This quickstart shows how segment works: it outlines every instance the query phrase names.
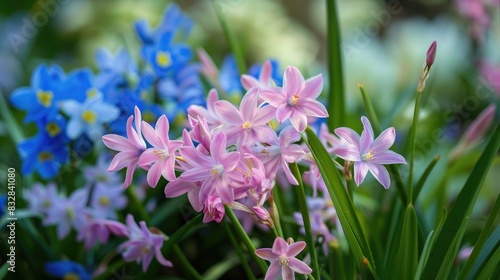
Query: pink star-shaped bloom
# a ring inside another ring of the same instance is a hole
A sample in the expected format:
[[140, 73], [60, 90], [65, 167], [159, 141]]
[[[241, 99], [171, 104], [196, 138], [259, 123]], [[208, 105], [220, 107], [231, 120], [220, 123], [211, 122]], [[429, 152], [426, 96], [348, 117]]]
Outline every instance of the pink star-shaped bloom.
[[143, 132], [144, 136], [153, 147], [154, 148], [149, 148], [143, 152], [139, 159], [138, 164], [142, 167], [149, 168], [147, 176], [147, 182], [152, 187], [156, 186], [161, 176], [162, 176], [169, 181], [175, 180], [176, 177], [175, 172], [175, 157], [174, 152], [182, 146], [182, 141], [169, 139], [169, 122], [165, 115], [162, 115], [158, 120], [154, 129], [148, 123], [144, 122]]
[[374, 135], [372, 127], [368, 119], [364, 115], [361, 119], [364, 129], [360, 137], [356, 132], [349, 128], [343, 127], [335, 129], [335, 133], [342, 139], [344, 139], [346, 144], [338, 147], [334, 147], [333, 151], [336, 155], [345, 160], [354, 162], [354, 177], [355, 181], [358, 186], [362, 183], [369, 170], [374, 176], [386, 189], [390, 187], [390, 176], [383, 164], [406, 164], [406, 160], [400, 155], [392, 151], [388, 150], [394, 143], [396, 136], [395, 129], [392, 127], [385, 130], [374, 141]]
[[305, 242], [301, 241], [289, 244], [281, 237], [277, 237], [274, 242], [272, 248], [264, 248], [258, 249], [254, 252], [261, 258], [270, 261], [271, 263], [265, 276], [265, 280], [277, 280], [281, 274], [283, 280], [290, 280], [295, 279], [294, 271], [301, 274], [309, 274], [313, 271], [307, 264], [295, 258], [306, 246]]
[[307, 116], [323, 118], [328, 117], [328, 112], [323, 104], [316, 100], [322, 91], [323, 87], [323, 79], [321, 74], [317, 75], [306, 80], [304, 78], [297, 68], [290, 66], [285, 70], [282, 88], [270, 88], [261, 90], [261, 97], [272, 106], [277, 108], [276, 115], [276, 119], [281, 123], [289, 119], [293, 127], [299, 132], [303, 132], [306, 128], [308, 124]]
[[134, 116], [130, 116], [127, 121], [126, 130], [127, 138], [114, 134], [103, 135], [102, 139], [105, 145], [109, 148], [118, 152], [110, 164], [108, 171], [112, 172], [127, 167], [126, 178], [122, 186], [124, 188], [128, 187], [132, 182], [133, 174], [138, 164], [139, 158], [146, 149], [146, 144], [141, 133], [141, 113], [137, 105], [134, 109], [135, 117], [135, 130], [132, 126], [132, 121], [134, 120]]

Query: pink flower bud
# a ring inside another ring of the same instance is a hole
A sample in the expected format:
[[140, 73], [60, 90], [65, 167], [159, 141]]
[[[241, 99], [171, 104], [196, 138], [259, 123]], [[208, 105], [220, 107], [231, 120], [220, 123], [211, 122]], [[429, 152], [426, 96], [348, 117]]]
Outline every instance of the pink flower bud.
[[426, 57], [426, 64], [429, 69], [433, 64], [434, 63], [437, 49], [437, 42], [435, 41], [433, 41], [430, 46], [427, 52]]
[[270, 219], [270, 215], [268, 211], [262, 207], [256, 206], [255, 207], [254, 205], [253, 210], [255, 214], [260, 220], [265, 221], [269, 220]]

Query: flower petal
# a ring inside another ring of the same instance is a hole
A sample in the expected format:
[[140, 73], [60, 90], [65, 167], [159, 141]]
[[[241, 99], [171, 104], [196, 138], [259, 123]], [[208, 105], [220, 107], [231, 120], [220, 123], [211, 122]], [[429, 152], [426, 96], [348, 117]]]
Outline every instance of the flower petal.
[[304, 78], [298, 69], [292, 66], [288, 66], [285, 71], [283, 81], [283, 90], [285, 94], [285, 96], [287, 100], [296, 94], [299, 94], [303, 88], [305, 84]]
[[236, 124], [238, 125], [244, 123], [244, 121], [240, 113], [236, 107], [232, 104], [229, 102], [225, 100], [222, 100], [215, 102], [215, 110], [220, 117], [224, 120], [224, 122], [231, 124]]
[[350, 144], [354, 145], [359, 151], [359, 144], [360, 136], [353, 130], [349, 128], [345, 127], [341, 127], [334, 130], [335, 134]]
[[370, 148], [373, 152], [375, 154], [386, 151], [387, 150], [392, 146], [395, 140], [396, 136], [395, 130], [392, 126], [391, 128], [388, 128], [381, 133], [372, 143]]
[[267, 88], [260, 91], [260, 97], [266, 101], [272, 106], [276, 108], [277, 107], [282, 104], [287, 103], [287, 99], [280, 88]]
[[382, 165], [370, 162], [365, 163], [368, 167], [370, 171], [377, 180], [378, 181], [383, 185], [385, 189], [389, 188], [391, 183], [389, 174], [386, 168]]
[[307, 99], [300, 103], [300, 108], [301, 108], [305, 115], [313, 117], [324, 118], [328, 117], [329, 115], [327, 110], [325, 106], [320, 102], [316, 100], [312, 99]]
[[306, 247], [306, 243], [303, 241], [299, 241], [289, 245], [287, 250], [286, 255], [290, 258], [292, 258], [296, 256]]
[[390, 150], [388, 150], [380, 154], [376, 154], [374, 158], [370, 161], [377, 164], [406, 164], [406, 161], [404, 157]]
[[354, 163], [354, 177], [356, 185], [359, 186], [364, 180], [366, 176], [369, 169], [367, 164], [365, 162], [359, 161]]
[[307, 116], [303, 113], [298, 110], [293, 110], [289, 118], [290, 121], [293, 127], [300, 133], [302, 133], [306, 128], [308, 124]]
[[274, 254], [270, 248], [263, 248], [255, 250], [255, 254], [261, 258], [265, 260], [272, 261], [278, 258], [280, 256], [275, 254]]
[[351, 145], [345, 145], [347, 146], [343, 146], [337, 147], [332, 149], [335, 154], [339, 157], [345, 160], [356, 162], [361, 161], [360, 153], [358, 149], [355, 146]]
[[289, 258], [289, 260], [288, 264], [291, 269], [296, 272], [302, 274], [308, 274], [312, 273], [312, 270], [308, 265], [301, 261], [295, 258]]
[[107, 134], [102, 137], [102, 140], [105, 145], [110, 149], [117, 151], [133, 150], [136, 148], [132, 145], [131, 145], [128, 139], [122, 136], [114, 134]]
[[278, 237], [277, 237], [274, 242], [273, 244], [272, 251], [274, 254], [281, 255], [286, 254], [286, 253], [288, 246], [287, 242], [282, 238]]
[[306, 80], [304, 88], [300, 94], [300, 98], [307, 98], [316, 99], [321, 93], [323, 89], [323, 79], [322, 74], [318, 74], [318, 75], [312, 77]]
[[276, 280], [282, 273], [282, 267], [279, 261], [273, 261], [269, 267], [267, 271], [265, 276], [265, 280]]
[[249, 121], [251, 121], [257, 113], [258, 108], [257, 105], [259, 93], [259, 89], [257, 88], [252, 88], [245, 94], [241, 101], [239, 109], [244, 122]]

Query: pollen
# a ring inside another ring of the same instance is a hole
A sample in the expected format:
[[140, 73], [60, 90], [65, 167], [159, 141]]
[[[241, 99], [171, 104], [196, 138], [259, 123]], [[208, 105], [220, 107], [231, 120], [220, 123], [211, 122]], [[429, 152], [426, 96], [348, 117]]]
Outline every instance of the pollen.
[[375, 153], [374, 155], [373, 151], [370, 150], [370, 151], [362, 156], [364, 158], [362, 159], [366, 161], [373, 160], [375, 157]]
[[41, 152], [38, 154], [38, 158], [39, 162], [43, 162], [51, 160], [53, 157], [52, 153], [48, 152]]
[[285, 255], [283, 255], [279, 257], [279, 262], [283, 265], [281, 266], [287, 267], [289, 262], [288, 257]]
[[84, 121], [90, 124], [92, 124], [96, 121], [97, 117], [96, 113], [90, 110], [85, 110], [82, 114], [81, 116]]
[[299, 97], [298, 94], [294, 94], [292, 98], [290, 98], [289, 103], [288, 101], [289, 105], [295, 106], [297, 105], [299, 101]]
[[104, 206], [108, 206], [110, 203], [110, 201], [108, 197], [102, 196], [104, 197], [100, 197], [99, 200], [100, 205]]
[[96, 88], [92, 88], [88, 90], [87, 89], [86, 96], [88, 98], [92, 98], [98, 95], [98, 90]]
[[56, 136], [57, 135], [61, 132], [61, 128], [55, 122], [51, 122], [46, 125], [46, 132], [52, 137]]
[[166, 157], [169, 157], [169, 155], [167, 151], [165, 150], [154, 150], [152, 154], [160, 159], [162, 159]]
[[171, 65], [172, 62], [170, 53], [165, 51], [158, 51], [156, 54], [156, 63], [161, 67], [165, 68]]
[[247, 130], [252, 128], [252, 123], [250, 122], [246, 122], [242, 124], [242, 128], [244, 129], [248, 129]]
[[38, 102], [43, 106], [48, 108], [49, 107], [52, 105], [53, 95], [54, 94], [50, 91], [38, 90], [36, 94], [37, 96]]

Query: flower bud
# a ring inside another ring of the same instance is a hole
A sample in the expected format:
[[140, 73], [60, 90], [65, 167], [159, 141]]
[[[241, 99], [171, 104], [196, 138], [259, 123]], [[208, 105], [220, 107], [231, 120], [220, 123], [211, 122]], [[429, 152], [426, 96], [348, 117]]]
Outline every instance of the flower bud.
[[430, 46], [427, 52], [426, 57], [426, 62], [427, 68], [430, 68], [433, 64], [435, 59], [437, 48], [437, 42], [435, 41], [433, 41]]

